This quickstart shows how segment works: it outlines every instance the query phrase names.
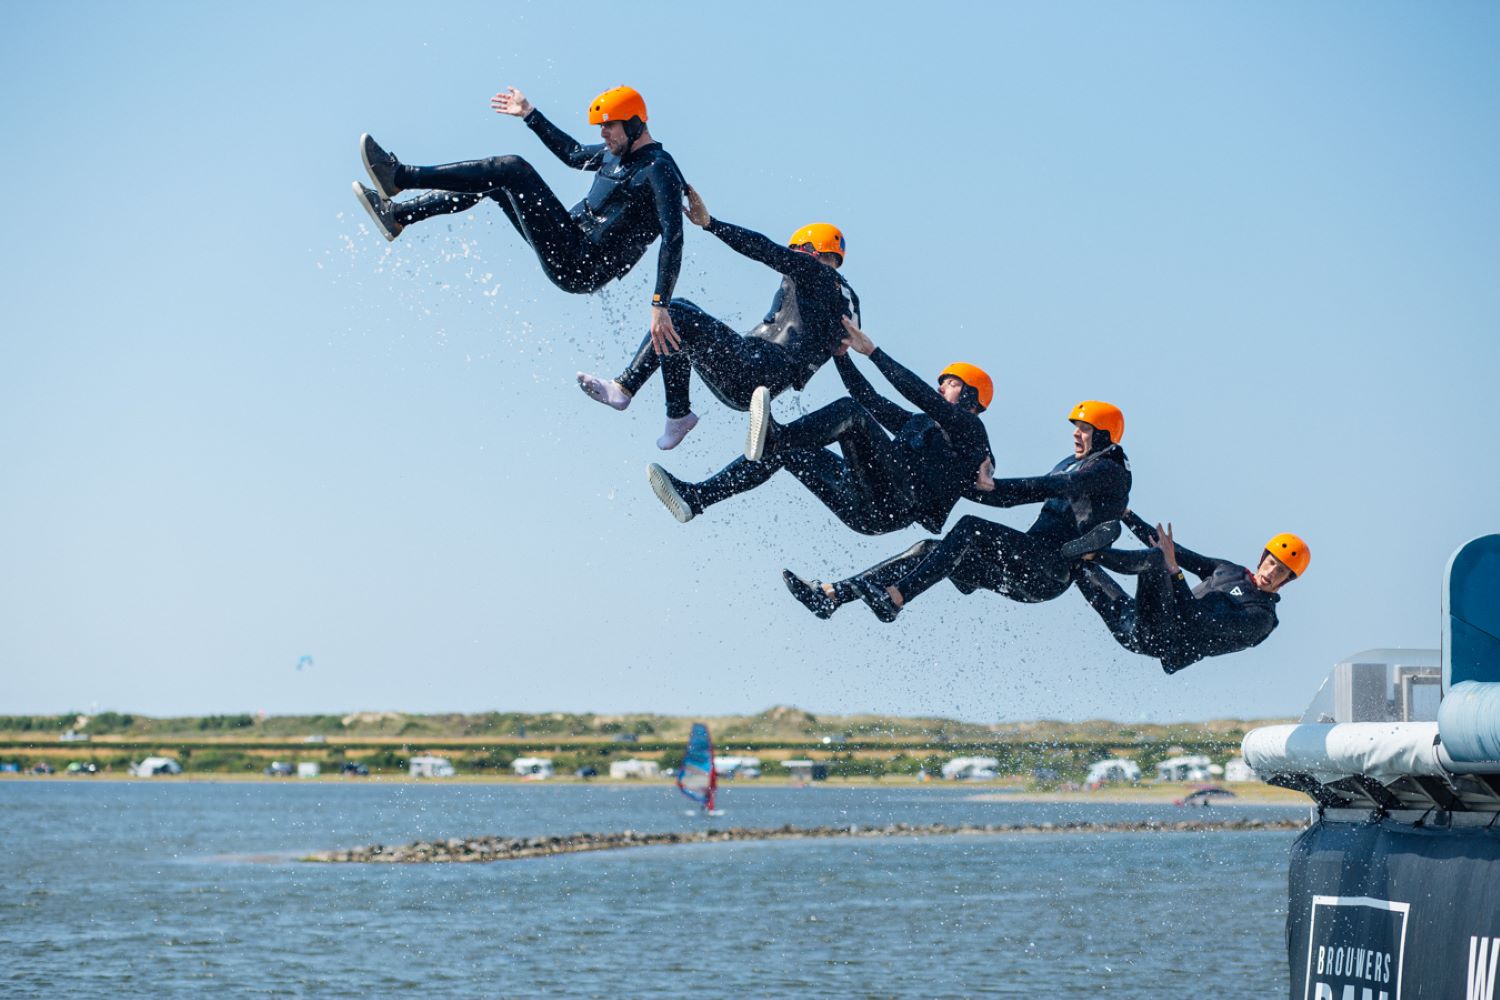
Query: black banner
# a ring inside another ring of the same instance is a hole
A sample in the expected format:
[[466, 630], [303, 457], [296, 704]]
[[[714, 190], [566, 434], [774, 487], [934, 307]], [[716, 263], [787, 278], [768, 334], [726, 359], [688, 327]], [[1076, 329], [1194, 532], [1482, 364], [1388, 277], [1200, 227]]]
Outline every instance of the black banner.
[[1378, 823], [1317, 823], [1301, 835], [1293, 846], [1289, 882], [1288, 941], [1292, 1000], [1412, 1000], [1416, 998], [1500, 1000], [1500, 829], [1423, 827], [1388, 820]]

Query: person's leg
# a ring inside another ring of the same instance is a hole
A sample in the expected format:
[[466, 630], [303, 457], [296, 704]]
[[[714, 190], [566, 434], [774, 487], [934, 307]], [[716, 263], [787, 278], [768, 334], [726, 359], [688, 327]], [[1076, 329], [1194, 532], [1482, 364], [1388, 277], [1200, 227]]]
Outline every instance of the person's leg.
[[867, 484], [846, 461], [825, 448], [811, 448], [777, 453], [776, 458], [825, 506], [850, 529], [862, 534], [877, 535], [904, 528], [910, 524], [909, 504], [904, 497], [871, 493]]
[[890, 586], [900, 593], [901, 607], [941, 580], [949, 577], [967, 561], [990, 564], [1000, 572], [986, 576], [985, 583], [989, 589], [1002, 590], [1014, 560], [1007, 557], [1028, 546], [1029, 539], [1021, 531], [971, 515], [965, 515], [931, 550], [919, 564]]
[[758, 462], [739, 457], [707, 480], [693, 485], [674, 480], [673, 489], [697, 515], [708, 507], [758, 487], [770, 479], [779, 469], [786, 468], [846, 525], [860, 533], [875, 534], [888, 530], [880, 520], [882, 513], [874, 508], [843, 460], [826, 448], [781, 451]]
[[911, 525], [914, 500], [909, 474], [896, 455], [897, 447], [867, 412], [846, 398], [792, 423], [789, 428], [807, 421], [814, 426], [800, 426], [797, 432], [816, 440], [829, 433], [840, 447], [842, 458], [823, 447], [802, 447], [791, 451], [785, 450], [785, 437], [779, 439], [775, 455], [783, 457], [785, 467], [847, 526], [860, 533], [874, 535], [901, 529]]
[[882, 588], [893, 583], [909, 572], [925, 558], [937, 543], [935, 539], [923, 539], [897, 555], [882, 561], [851, 577], [830, 583], [804, 579], [788, 570], [783, 570], [783, 578], [789, 589], [800, 602], [820, 618], [827, 618], [840, 606], [860, 598], [855, 581], [866, 581]]
[[1109, 574], [1093, 563], [1080, 563], [1073, 568], [1074, 582], [1082, 595], [1104, 622], [1117, 642], [1126, 649], [1138, 653], [1146, 652], [1138, 636], [1135, 603]]
[[451, 214], [467, 210], [485, 199], [485, 195], [441, 192], [428, 192], [411, 199], [388, 203], [396, 221], [403, 228], [419, 221], [439, 215]]
[[773, 399], [792, 386], [794, 373], [791, 356], [779, 346], [760, 338], [741, 335], [724, 328], [718, 335], [705, 338], [694, 344], [688, 355], [693, 367], [708, 388], [724, 405], [741, 412], [748, 411], [754, 389], [764, 385]]
[[699, 513], [710, 506], [753, 489], [769, 480], [784, 465], [780, 459], [754, 462], [738, 457], [727, 466], [705, 481], [695, 484], [685, 484], [689, 501]]
[[662, 372], [669, 419], [685, 417], [691, 412], [690, 390], [691, 356], [706, 344], [741, 338], [737, 333], [687, 300], [675, 299], [669, 304], [669, 311], [682, 348], [666, 356], [656, 353], [649, 336], [643, 339], [636, 353], [624, 370], [614, 381], [630, 396], [635, 396], [659, 367]]
[[1157, 549], [1129, 550], [1109, 548], [1096, 553], [1093, 561], [1111, 571], [1131, 575], [1137, 575], [1146, 571], [1152, 564], [1153, 553], [1160, 555]]
[[[430, 216], [465, 210], [484, 198], [493, 199], [526, 242], [533, 248], [549, 279], [567, 292], [593, 292], [609, 280], [593, 258], [592, 247], [567, 210], [527, 160], [517, 156], [500, 156], [428, 167], [401, 165], [396, 168], [396, 179], [402, 188], [418, 188], [446, 194], [432, 194], [395, 205], [397, 219], [403, 226]], [[453, 194], [469, 196], [454, 200]]]
[[1163, 553], [1157, 549], [1149, 549], [1145, 560], [1146, 566], [1137, 576], [1136, 608], [1138, 625], [1137, 630], [1144, 647], [1159, 655], [1176, 647], [1179, 631], [1178, 610], [1173, 581], [1168, 571]]

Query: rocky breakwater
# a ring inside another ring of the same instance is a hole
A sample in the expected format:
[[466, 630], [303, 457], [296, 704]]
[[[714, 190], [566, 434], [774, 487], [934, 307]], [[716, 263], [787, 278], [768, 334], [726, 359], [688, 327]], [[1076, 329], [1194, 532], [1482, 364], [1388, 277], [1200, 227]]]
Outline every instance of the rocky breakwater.
[[375, 845], [310, 854], [301, 861], [329, 863], [454, 863], [507, 861], [595, 851], [655, 846], [791, 839], [861, 839], [896, 837], [1050, 834], [1069, 833], [1174, 833], [1299, 830], [1307, 825], [1299, 821], [1229, 820], [1221, 821], [1133, 822], [1071, 822], [1009, 825], [892, 824], [877, 826], [848, 826], [753, 828], [736, 827], [680, 832], [644, 832], [584, 833], [539, 837], [516, 837], [488, 836], [416, 842], [397, 846]]

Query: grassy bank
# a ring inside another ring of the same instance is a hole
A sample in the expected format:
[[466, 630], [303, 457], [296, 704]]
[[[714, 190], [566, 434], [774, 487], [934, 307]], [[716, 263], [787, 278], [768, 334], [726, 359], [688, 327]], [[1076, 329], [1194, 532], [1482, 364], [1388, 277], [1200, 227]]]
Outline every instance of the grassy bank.
[[[692, 718], [655, 715], [603, 715], [584, 713], [489, 713], [424, 715], [390, 712], [360, 712], [339, 716], [263, 716], [243, 714], [164, 718], [106, 711], [92, 715], [0, 716], [0, 761], [27, 770], [45, 766], [61, 771], [74, 762], [118, 775], [146, 756], [171, 756], [190, 775], [258, 776], [273, 763], [311, 762], [334, 774], [353, 764], [377, 776], [403, 776], [415, 754], [438, 754], [450, 760], [460, 777], [509, 781], [512, 762], [523, 755], [550, 758], [560, 776], [591, 767], [607, 774], [610, 762], [631, 758], [655, 761], [663, 770], [677, 767]], [[1116, 755], [1134, 759], [1149, 776], [1158, 760], [1184, 753], [1205, 755], [1220, 766], [1236, 754], [1246, 730], [1275, 720], [1222, 720], [1166, 725], [1121, 723], [1105, 720], [1068, 723], [1049, 720], [986, 724], [947, 719], [874, 716], [820, 716], [783, 705], [755, 715], [707, 718], [720, 753], [760, 756], [768, 779], [783, 774], [778, 762], [797, 757], [826, 764], [831, 779], [912, 782], [924, 773], [934, 776], [953, 755], [994, 756], [1001, 772], [1027, 789], [1053, 789], [1081, 782], [1090, 764]]]

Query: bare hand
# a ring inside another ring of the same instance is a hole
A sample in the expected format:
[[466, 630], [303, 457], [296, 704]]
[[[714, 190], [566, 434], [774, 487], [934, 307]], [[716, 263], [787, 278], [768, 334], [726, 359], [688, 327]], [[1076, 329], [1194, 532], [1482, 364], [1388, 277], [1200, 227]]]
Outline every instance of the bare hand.
[[1168, 572], [1172, 574], [1179, 572], [1175, 554], [1175, 545], [1172, 532], [1172, 526], [1170, 522], [1164, 526], [1160, 523], [1156, 526], [1157, 538], [1152, 546], [1162, 551]]
[[706, 227], [711, 220], [711, 216], [702, 198], [691, 185], [685, 185], [686, 206], [684, 208], [684, 213], [693, 224], [699, 227]]
[[490, 102], [492, 108], [496, 113], [520, 117], [524, 117], [533, 110], [533, 106], [523, 93], [515, 87], [507, 87], [505, 90], [493, 96]]
[[848, 334], [843, 343], [846, 347], [866, 356], [873, 354], [876, 346], [860, 328], [854, 324], [850, 318], [846, 316], [841, 319], [843, 325]]
[[979, 467], [976, 478], [975, 487], [978, 491], [987, 492], [993, 491], [996, 485], [993, 475], [993, 462], [990, 457], [986, 457]]
[[653, 348], [658, 355], [665, 355], [677, 351], [680, 347], [680, 341], [667, 308], [660, 306], [653, 306], [650, 328], [650, 336]]

